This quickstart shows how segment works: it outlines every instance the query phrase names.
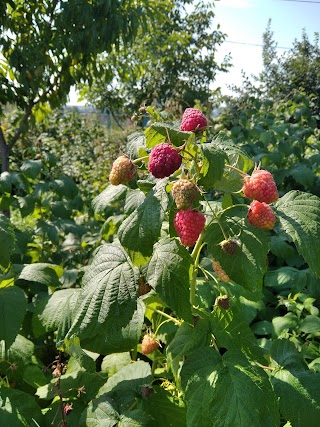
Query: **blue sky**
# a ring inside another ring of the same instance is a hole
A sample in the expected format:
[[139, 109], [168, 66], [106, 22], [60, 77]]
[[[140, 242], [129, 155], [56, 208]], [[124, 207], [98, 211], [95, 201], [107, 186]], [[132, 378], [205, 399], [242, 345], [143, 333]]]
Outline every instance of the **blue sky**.
[[[262, 45], [262, 35], [267, 26], [269, 17], [272, 21], [271, 28], [274, 33], [274, 39], [280, 47], [292, 48], [294, 39], [300, 39], [304, 28], [313, 42], [315, 32], [320, 32], [320, 0], [313, 0], [319, 3], [276, 0], [217, 0], [215, 4], [215, 26], [219, 23], [223, 32], [227, 34], [226, 42], [219, 48], [217, 58], [221, 60], [226, 54], [231, 53], [234, 66], [227, 74], [218, 76], [215, 87], [220, 86], [225, 94], [229, 92], [226, 88], [228, 84], [241, 84], [241, 70], [245, 71], [247, 75], [260, 73], [262, 66], [262, 46], [252, 46], [251, 44]], [[279, 54], [286, 50], [279, 48]]]

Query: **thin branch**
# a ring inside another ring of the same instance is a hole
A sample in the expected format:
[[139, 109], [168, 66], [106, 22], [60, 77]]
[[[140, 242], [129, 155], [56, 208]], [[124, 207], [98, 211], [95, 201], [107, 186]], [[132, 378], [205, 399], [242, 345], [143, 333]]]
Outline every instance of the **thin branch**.
[[19, 138], [22, 132], [23, 124], [25, 124], [28, 120], [32, 112], [32, 108], [33, 108], [35, 104], [35, 100], [31, 100], [28, 105], [24, 115], [20, 123], [20, 125], [18, 129], [16, 131], [11, 141], [10, 146], [11, 147], [14, 145]]

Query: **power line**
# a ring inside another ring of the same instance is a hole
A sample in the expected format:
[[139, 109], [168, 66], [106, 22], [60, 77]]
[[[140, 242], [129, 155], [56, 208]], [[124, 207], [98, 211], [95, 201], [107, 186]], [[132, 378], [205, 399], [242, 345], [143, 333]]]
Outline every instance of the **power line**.
[[296, 2], [306, 3], [319, 4], [320, 4], [320, 1], [304, 0], [278, 0], [281, 1]]
[[[261, 44], [253, 43], [239, 42], [235, 41], [225, 40], [224, 43], [238, 44], [243, 45], [255, 46], [259, 47], [263, 47], [263, 45]], [[288, 47], [276, 46], [277, 49], [281, 49], [290, 50], [290, 48]]]

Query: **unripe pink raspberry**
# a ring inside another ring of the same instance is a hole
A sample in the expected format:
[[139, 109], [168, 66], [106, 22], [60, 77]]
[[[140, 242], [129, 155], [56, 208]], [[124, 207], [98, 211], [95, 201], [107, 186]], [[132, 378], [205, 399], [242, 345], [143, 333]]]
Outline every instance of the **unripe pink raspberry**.
[[147, 334], [143, 337], [141, 349], [142, 353], [146, 355], [151, 353], [158, 349], [159, 345], [159, 344], [151, 335]]
[[267, 203], [257, 201], [253, 201], [250, 205], [247, 217], [250, 224], [257, 227], [267, 230], [272, 230], [274, 227], [276, 222], [276, 218], [274, 213], [271, 207]]
[[220, 280], [226, 283], [229, 283], [230, 281], [230, 279], [226, 272], [222, 269], [220, 262], [216, 261], [213, 261], [212, 266], [213, 270], [216, 274]]
[[183, 114], [181, 123], [180, 128], [181, 131], [192, 131], [203, 130], [207, 128], [207, 120], [203, 113], [199, 110], [195, 108], [187, 108], [184, 112]]
[[191, 207], [198, 197], [199, 196], [199, 192], [197, 187], [194, 183], [187, 179], [180, 179], [173, 184], [172, 189], [172, 195], [175, 201], [176, 205], [178, 209], [185, 210]]
[[129, 181], [134, 178], [136, 170], [134, 165], [130, 159], [125, 155], [122, 155], [115, 160], [112, 166], [112, 168], [109, 177], [110, 183], [113, 185], [118, 185]]
[[190, 247], [195, 244], [205, 225], [205, 216], [201, 212], [190, 209], [178, 211], [174, 218], [174, 226], [181, 241], [182, 245]]
[[262, 202], [269, 204], [278, 200], [279, 196], [277, 188], [275, 182], [271, 173], [265, 170], [261, 170], [258, 168], [253, 171], [252, 176], [248, 176], [243, 179], [243, 186], [242, 190], [245, 196], [245, 197]]
[[182, 162], [182, 158], [175, 148], [171, 144], [167, 143], [161, 143], [155, 147], [151, 152], [149, 159], [148, 168], [152, 175], [157, 178], [162, 178], [170, 176], [174, 172], [180, 168]]

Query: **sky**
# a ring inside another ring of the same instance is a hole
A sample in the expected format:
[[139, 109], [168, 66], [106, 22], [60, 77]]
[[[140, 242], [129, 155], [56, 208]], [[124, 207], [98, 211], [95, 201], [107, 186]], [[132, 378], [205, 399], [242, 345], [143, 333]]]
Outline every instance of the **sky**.
[[279, 54], [282, 54], [292, 46], [295, 39], [300, 40], [304, 28], [309, 37], [313, 41], [315, 32], [320, 32], [320, 0], [310, 2], [299, 0], [216, 0], [215, 5], [215, 25], [220, 24], [221, 30], [228, 36], [217, 52], [217, 59], [221, 61], [226, 54], [231, 53], [233, 66], [227, 74], [220, 74], [213, 87], [221, 86], [223, 93], [231, 93], [227, 86], [231, 84], [241, 85], [242, 80], [241, 71], [243, 70], [247, 75], [258, 74], [262, 69], [262, 36], [267, 26], [269, 18], [271, 21], [271, 29], [274, 34], [274, 39], [277, 43]]
[[[233, 67], [228, 72], [218, 75], [213, 88], [220, 86], [224, 94], [231, 93], [227, 86], [234, 84], [241, 86], [242, 78], [242, 69], [247, 75], [258, 74], [262, 69], [262, 36], [267, 26], [269, 18], [271, 21], [271, 29], [274, 34], [274, 39], [277, 43], [279, 54], [291, 48], [295, 39], [300, 39], [304, 28], [312, 42], [315, 32], [320, 32], [320, 0], [219, 0], [215, 0], [215, 18], [213, 24], [214, 29], [219, 23], [221, 31], [227, 34], [226, 39], [218, 49], [217, 60], [222, 61], [225, 55], [231, 53]], [[70, 94], [69, 104], [73, 105], [77, 104], [77, 95], [73, 89]]]

